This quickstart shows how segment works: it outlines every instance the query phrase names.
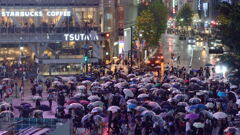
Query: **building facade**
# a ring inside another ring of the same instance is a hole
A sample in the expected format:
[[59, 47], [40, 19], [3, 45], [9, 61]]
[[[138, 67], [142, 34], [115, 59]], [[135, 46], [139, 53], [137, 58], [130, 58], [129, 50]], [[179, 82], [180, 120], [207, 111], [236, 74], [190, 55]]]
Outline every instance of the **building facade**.
[[87, 49], [88, 61], [90, 63], [96, 63], [110, 58], [106, 56], [106, 52], [109, 52], [111, 47], [107, 40], [105, 33], [113, 30], [108, 30], [106, 29], [113, 25], [108, 23], [113, 20], [105, 7], [106, 4], [104, 0], [47, 0], [1, 0], [0, 5], [0, 63], [4, 65], [8, 65], [11, 67], [23, 67], [29, 70], [33, 68], [32, 64], [40, 68], [40, 73], [44, 75], [65, 73], [84, 72], [84, 58]]

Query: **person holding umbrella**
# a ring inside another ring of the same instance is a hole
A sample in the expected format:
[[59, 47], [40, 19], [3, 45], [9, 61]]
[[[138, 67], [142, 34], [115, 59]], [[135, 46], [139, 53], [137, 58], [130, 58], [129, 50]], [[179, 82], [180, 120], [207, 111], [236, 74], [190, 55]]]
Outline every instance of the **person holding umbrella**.
[[52, 110], [52, 102], [54, 99], [54, 94], [51, 90], [48, 95], [47, 99], [49, 103], [50, 110]]

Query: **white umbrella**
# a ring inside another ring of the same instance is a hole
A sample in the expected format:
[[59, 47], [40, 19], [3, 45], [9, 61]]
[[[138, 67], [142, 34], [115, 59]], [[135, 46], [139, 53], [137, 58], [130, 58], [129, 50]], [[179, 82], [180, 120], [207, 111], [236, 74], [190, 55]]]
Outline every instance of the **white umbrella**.
[[12, 106], [8, 103], [6, 102], [1, 102], [0, 105], [0, 107], [4, 107], [9, 108]]
[[89, 113], [85, 115], [84, 115], [81, 120], [81, 122], [84, 126], [89, 119], [90, 119], [93, 114]]
[[146, 83], [148, 82], [151, 82], [151, 78], [144, 78], [140, 81]]
[[101, 84], [100, 83], [95, 81], [95, 82], [92, 83], [91, 86], [100, 86]]
[[237, 89], [239, 87], [236, 85], [232, 85], [231, 84], [230, 89]]
[[91, 112], [92, 113], [99, 113], [103, 111], [103, 108], [101, 107], [94, 107]]
[[120, 110], [120, 107], [116, 106], [111, 106], [109, 107], [108, 107], [107, 111], [111, 111], [113, 113], [119, 112], [117, 111]]
[[204, 128], [204, 123], [198, 122], [194, 122], [193, 125], [195, 128]]
[[92, 105], [94, 107], [103, 107], [104, 103], [101, 101], [96, 101], [89, 104]]
[[93, 96], [89, 96], [88, 99], [88, 100], [92, 101], [96, 101], [101, 100], [100, 97], [99, 97], [95, 95], [91, 95]]
[[143, 94], [145, 93], [138, 95], [137, 99], [138, 98], [148, 98], [150, 96], [147, 94]]
[[236, 127], [228, 127], [223, 131], [226, 132], [237, 133], [238, 132], [238, 128]]
[[223, 112], [217, 112], [213, 114], [213, 117], [217, 119], [223, 119], [227, 117], [227, 114]]
[[139, 112], [143, 112], [144, 111], [148, 109], [142, 106], [138, 106], [134, 109]]
[[36, 96], [38, 95], [32, 97], [34, 98], [31, 99], [36, 100], [41, 100], [43, 98], [40, 96]]
[[189, 105], [188, 104], [187, 102], [180, 102], [176, 105], [181, 106], [185, 107]]
[[58, 85], [63, 84], [59, 81], [53, 81], [52, 84], [54, 85]]
[[201, 99], [196, 97], [194, 97], [188, 100], [190, 101], [188, 102], [193, 103], [200, 103], [201, 101]]
[[79, 103], [73, 103], [69, 105], [68, 108], [69, 109], [79, 109], [84, 110], [84, 106]]
[[200, 78], [194, 77], [189, 80], [191, 81], [197, 81], [198, 82], [202, 80], [198, 79]]
[[161, 108], [159, 104], [156, 102], [151, 101], [147, 103], [148, 105], [154, 108]]
[[88, 80], [84, 80], [86, 81], [82, 81], [82, 84], [91, 84], [92, 82]]
[[168, 78], [172, 80], [173, 79], [177, 79], [177, 77], [173, 75], [172, 75]]
[[133, 92], [129, 89], [124, 89], [123, 91], [126, 97], [134, 97], [134, 96]]
[[86, 90], [86, 87], [83, 85], [81, 85], [76, 87], [78, 88], [76, 89], [81, 90]]
[[130, 74], [126, 76], [129, 78], [133, 78], [137, 76], [134, 74]]
[[142, 92], [146, 92], [148, 90], [145, 88], [141, 88], [137, 91]]
[[215, 105], [213, 103], [209, 102], [205, 105], [207, 108], [213, 108]]
[[119, 88], [123, 88], [123, 83], [120, 82], [120, 83], [115, 84], [114, 87]]
[[147, 110], [144, 111], [140, 114], [143, 116], [152, 116], [156, 115], [155, 112]]
[[82, 93], [78, 93], [73, 96], [75, 98], [79, 98], [87, 96], [86, 95]]
[[1, 80], [5, 81], [11, 81], [13, 79], [9, 78], [5, 78]]
[[127, 104], [137, 104], [139, 102], [135, 99], [129, 99], [127, 102]]

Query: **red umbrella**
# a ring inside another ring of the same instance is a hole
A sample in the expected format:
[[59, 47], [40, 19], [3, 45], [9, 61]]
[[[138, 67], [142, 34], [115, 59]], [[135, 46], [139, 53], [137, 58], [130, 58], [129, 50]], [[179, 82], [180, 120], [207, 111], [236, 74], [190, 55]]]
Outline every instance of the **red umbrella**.
[[91, 102], [84, 100], [80, 100], [80, 104], [85, 105], [87, 105]]
[[73, 103], [79, 103], [75, 100], [70, 100], [66, 103], [69, 105]]

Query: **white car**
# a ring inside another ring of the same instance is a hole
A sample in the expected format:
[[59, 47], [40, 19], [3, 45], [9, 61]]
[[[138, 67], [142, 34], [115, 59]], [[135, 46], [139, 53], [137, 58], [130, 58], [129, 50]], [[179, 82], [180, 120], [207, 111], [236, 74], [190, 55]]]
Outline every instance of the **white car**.
[[187, 41], [189, 45], [190, 44], [195, 44], [196, 42], [195, 38], [191, 37], [189, 37]]

